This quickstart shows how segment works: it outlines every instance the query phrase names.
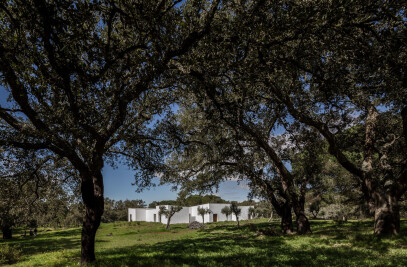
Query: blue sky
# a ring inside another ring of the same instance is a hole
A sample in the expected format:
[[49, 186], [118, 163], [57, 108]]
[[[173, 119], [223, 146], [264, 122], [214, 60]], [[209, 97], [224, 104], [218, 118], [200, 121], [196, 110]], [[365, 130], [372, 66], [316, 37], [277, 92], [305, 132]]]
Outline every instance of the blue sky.
[[[135, 193], [136, 187], [131, 185], [134, 180], [134, 171], [128, 169], [128, 167], [120, 164], [116, 170], [107, 165], [103, 170], [103, 172], [105, 187], [105, 196], [116, 200], [135, 199], [143, 199], [147, 204], [153, 201], [168, 200], [175, 200], [177, 197], [177, 192], [171, 191], [171, 185], [167, 185], [154, 187], [145, 190], [141, 193]], [[242, 184], [238, 185], [236, 181], [229, 181], [221, 183], [219, 190], [216, 194], [227, 200], [232, 200], [241, 201], [246, 200], [249, 191], [246, 184]]]
[[[115, 200], [136, 199], [141, 199], [147, 203], [147, 204], [153, 201], [168, 200], [175, 200], [177, 197], [177, 192], [171, 191], [171, 185], [167, 185], [154, 187], [148, 190], [147, 189], [140, 193], [136, 193], [136, 187], [131, 185], [134, 181], [134, 171], [129, 169], [127, 166], [118, 164], [117, 168], [113, 168], [106, 164], [103, 171], [105, 190], [105, 196]], [[222, 183], [219, 188], [219, 190], [216, 194], [227, 200], [241, 201], [246, 200], [249, 190], [245, 184], [238, 185], [236, 181], [228, 181]], [[10, 107], [10, 105], [7, 101], [8, 92], [4, 88], [0, 86], [0, 107]]]

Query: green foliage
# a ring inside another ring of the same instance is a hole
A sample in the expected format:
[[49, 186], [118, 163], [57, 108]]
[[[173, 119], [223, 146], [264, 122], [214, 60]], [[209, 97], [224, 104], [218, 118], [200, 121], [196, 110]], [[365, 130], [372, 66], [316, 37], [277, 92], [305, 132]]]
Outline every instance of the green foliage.
[[82, 225], [83, 219], [84, 207], [83, 203], [79, 202], [71, 202], [69, 206], [69, 210], [64, 221], [64, 226], [71, 227], [78, 227]]
[[[168, 182], [185, 183], [184, 190], [209, 190], [230, 177], [250, 180], [254, 193], [274, 204], [277, 211], [280, 203], [290, 203], [295, 213], [303, 213], [308, 181], [318, 187], [321, 168], [320, 148], [324, 146], [353, 181], [351, 192], [364, 198], [365, 206], [369, 206], [372, 212], [380, 212], [382, 206], [397, 214], [375, 217], [398, 218], [397, 203], [407, 190], [406, 142], [407, 138], [406, 74], [405, 67], [407, 51], [403, 40], [406, 29], [406, 15], [404, 6], [394, 2], [369, 2], [363, 5], [362, 1], [340, 2], [296, 1], [284, 2], [262, 1], [233, 1], [225, 5], [229, 8], [218, 15], [222, 20], [214, 28], [214, 35], [207, 36], [206, 40], [179, 62], [178, 69], [183, 75], [179, 82], [184, 91], [178, 95], [180, 106], [177, 116], [170, 121], [169, 132], [178, 148], [167, 161], [170, 170], [166, 178]], [[397, 225], [389, 221], [386, 225]]]
[[[163, 215], [167, 218], [167, 222], [166, 229], [170, 229], [170, 224], [172, 216], [176, 213], [183, 209], [183, 207], [178, 205], [175, 206], [171, 206], [167, 209], [165, 206], [161, 206], [160, 205], [158, 214], [161, 219], [162, 214]], [[161, 220], [160, 221], [161, 223]]]
[[27, 227], [32, 228], [37, 228], [38, 226], [37, 220], [33, 219], [31, 219], [27, 225]]
[[225, 200], [218, 196], [214, 195], [190, 195], [183, 199], [182, 200], [183, 205], [188, 206], [195, 206], [210, 203], [227, 203], [229, 202]]
[[171, 206], [167, 209], [165, 206], [161, 206], [160, 205], [158, 214], [159, 216], [163, 215], [168, 219], [168, 223], [167, 224], [169, 225], [171, 217], [176, 213], [180, 211], [184, 207], [180, 206]]
[[0, 152], [0, 186], [2, 189], [0, 192], [0, 227], [3, 232], [17, 226], [25, 226], [29, 228], [34, 228], [38, 225], [59, 227], [66, 224], [64, 223], [70, 207], [76, 199], [75, 195], [77, 192], [78, 178], [77, 173], [65, 165], [66, 161], [63, 159], [59, 159], [18, 149], [7, 149]]
[[228, 221], [229, 218], [229, 215], [233, 214], [232, 213], [232, 212], [229, 206], [226, 206], [221, 209], [221, 213], [225, 215]]
[[232, 213], [236, 216], [237, 226], [240, 227], [239, 218], [239, 217], [241, 213], [241, 208], [239, 208], [237, 202], [232, 202], [230, 206], [230, 209]]
[[198, 214], [201, 215], [203, 223], [204, 223], [204, 218], [205, 214], [209, 214], [213, 212], [208, 208], [200, 207], [198, 207], [197, 210]]
[[232, 202], [230, 206], [230, 209], [232, 212], [236, 217], [240, 216], [241, 212], [241, 208], [239, 208], [237, 202]]
[[[88, 211], [97, 205], [96, 220], [85, 225], [98, 224], [103, 212], [103, 177], [101, 171], [105, 163], [113, 165], [120, 161], [137, 170], [135, 185], [147, 188], [157, 173], [163, 173], [161, 182], [180, 185], [182, 192], [210, 192], [226, 179], [248, 180], [252, 195], [267, 200], [279, 213], [282, 203], [291, 203], [297, 216], [305, 210], [331, 218], [351, 214], [359, 217], [375, 211], [375, 218], [395, 219], [382, 225], [396, 225], [399, 220], [399, 201], [404, 203], [407, 189], [407, 111], [406, 71], [407, 53], [405, 42], [406, 8], [395, 1], [245, 1], [163, 1], [158, 4], [150, 1], [103, 1], [80, 1], [72, 5], [69, 0], [50, 1], [6, 1], [0, 9], [0, 84], [8, 95], [8, 107], [0, 107], [0, 145], [11, 154], [16, 147], [29, 156], [1, 156], [24, 163], [1, 169], [0, 226], [4, 229], [27, 223], [33, 216], [41, 226], [47, 223], [57, 226], [65, 225], [65, 220], [76, 224], [83, 206], [52, 178], [81, 176], [83, 199]], [[107, 200], [103, 221], [123, 220], [127, 217], [126, 203]], [[74, 170], [71, 176], [52, 172], [52, 166], [42, 173], [36, 168], [39, 162], [49, 158], [55, 166], [59, 160]], [[191, 197], [184, 200], [189, 205], [225, 201], [215, 196]], [[175, 204], [175, 201], [160, 201], [149, 205]], [[172, 109], [174, 102], [179, 109], [175, 115]], [[238, 207], [230, 206], [238, 218]], [[267, 212], [256, 208], [259, 215]], [[73, 195], [79, 195], [77, 185]], [[127, 203], [133, 207], [142, 203]]]
[[146, 206], [145, 202], [141, 200], [127, 200], [127, 199], [123, 201], [121, 200], [117, 201], [107, 198], [105, 198], [105, 208], [104, 213], [102, 217], [102, 222], [126, 221], [128, 220], [128, 208], [145, 208]]
[[165, 205], [176, 205], [178, 203], [177, 200], [164, 200], [162, 201], [155, 201], [151, 202], [148, 206], [150, 208], [155, 208], [156, 206]]
[[158, 135], [152, 119], [171, 112], [173, 80], [174, 74], [170, 67], [177, 59], [185, 54], [210, 31], [210, 26], [221, 1], [187, 1], [180, 6], [180, 1], [127, 1], [78, 1], [74, 3], [68, 0], [42, 1], [8, 1], [1, 4], [0, 15], [0, 85], [7, 96], [7, 106], [0, 106], [0, 145], [9, 148], [17, 147], [29, 151], [66, 160], [66, 164], [77, 171], [81, 177], [81, 194], [88, 216], [84, 216], [84, 227], [90, 227], [94, 230], [82, 232], [91, 235], [82, 245], [90, 247], [83, 250], [83, 262], [94, 261], [94, 237], [103, 213], [103, 178], [102, 169], [106, 162], [114, 166], [117, 160], [135, 169], [135, 185], [150, 186], [152, 178], [161, 170], [164, 156], [169, 147]]
[[246, 201], [238, 202], [239, 207], [240, 206], [253, 206], [258, 204], [259, 203], [253, 200], [244, 200]]
[[260, 217], [265, 218], [268, 216], [269, 212], [268, 213], [267, 209], [259, 207], [256, 207], [255, 209], [256, 217]]
[[256, 217], [266, 218], [270, 218], [273, 214], [273, 208], [272, 206], [269, 202], [265, 201], [259, 201], [255, 205], [254, 204], [255, 208]]
[[168, 211], [166, 207], [164, 206], [160, 206], [159, 209], [158, 214], [159, 216], [168, 214]]
[[[350, 218], [357, 218], [362, 219], [371, 217], [365, 203], [358, 180], [341, 166], [335, 158], [328, 153], [326, 144], [322, 141], [322, 145], [316, 155], [316, 159], [311, 163], [306, 159], [304, 160], [300, 157], [296, 159], [293, 169], [297, 175], [303, 171], [305, 165], [311, 165], [315, 166], [315, 170], [309, 184], [309, 190], [305, 199], [307, 208], [311, 216], [315, 218], [319, 213], [319, 216], [325, 219], [334, 219], [346, 216]], [[349, 131], [356, 131], [350, 127]], [[302, 156], [308, 152], [298, 154]]]
[[5, 264], [13, 264], [21, 260], [22, 256], [22, 251], [18, 249], [17, 249], [13, 246], [8, 245], [10, 244], [0, 244], [0, 265]]
[[320, 208], [321, 204], [321, 201], [320, 200], [317, 200], [313, 201], [309, 207], [309, 212], [311, 212], [315, 220], [316, 217], [317, 218], [319, 212], [321, 207]]
[[182, 202], [182, 205], [187, 207], [200, 205], [210, 203], [229, 203], [229, 202], [216, 195], [190, 195], [186, 197], [179, 196], [177, 200], [171, 200], [155, 201], [151, 202], [148, 206], [150, 208], [155, 208], [156, 206], [165, 205], [177, 205]]

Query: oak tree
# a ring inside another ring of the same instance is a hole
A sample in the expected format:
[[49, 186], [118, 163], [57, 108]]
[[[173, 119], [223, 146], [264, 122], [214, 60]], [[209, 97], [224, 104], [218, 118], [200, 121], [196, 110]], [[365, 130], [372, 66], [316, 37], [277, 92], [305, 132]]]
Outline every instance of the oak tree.
[[138, 174], [151, 177], [155, 174], [155, 166], [160, 164], [163, 148], [159, 141], [155, 140], [151, 120], [157, 115], [169, 108], [170, 99], [169, 94], [170, 85], [162, 80], [170, 80], [169, 63], [189, 50], [210, 31], [210, 25], [221, 1], [181, 1], [177, 0], [147, 1], [90, 1], [86, 0], [72, 1], [63, 0], [49, 1], [42, 0], [22, 1], [6, 1], [0, 4], [0, 82], [9, 95], [9, 107], [0, 107], [0, 145], [18, 147], [29, 150], [34, 150], [68, 159], [70, 163], [80, 174], [82, 199], [86, 209], [83, 220], [81, 243], [81, 263], [95, 261], [95, 237], [104, 209], [104, 190], [102, 169], [106, 162], [111, 163], [118, 159], [122, 159], [138, 170]]

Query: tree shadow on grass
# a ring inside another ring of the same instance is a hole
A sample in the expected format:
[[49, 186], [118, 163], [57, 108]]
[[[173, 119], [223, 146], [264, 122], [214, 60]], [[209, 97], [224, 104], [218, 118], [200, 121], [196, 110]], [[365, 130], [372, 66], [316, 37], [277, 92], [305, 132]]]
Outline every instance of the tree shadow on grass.
[[350, 247], [324, 247], [294, 246], [286, 241], [286, 237], [271, 237], [264, 239], [260, 239], [254, 236], [238, 236], [233, 233], [213, 233], [208, 231], [197, 238], [174, 240], [156, 243], [151, 245], [143, 244], [120, 249], [112, 249], [104, 250], [102, 255], [97, 255], [98, 261], [94, 264], [98, 266], [121, 265], [131, 266], [176, 265], [209, 266], [207, 265], [226, 266], [239, 266], [243, 265], [254, 266], [281, 265], [300, 266], [343, 265], [367, 265], [372, 254], [368, 251], [364, 252], [354, 250]]
[[81, 228], [75, 228], [73, 229], [61, 230], [59, 231], [41, 232], [40, 231], [39, 236], [44, 237], [48, 237], [52, 238], [59, 237], [70, 237], [81, 234]]
[[[219, 265], [223, 264], [234, 265], [234, 263], [244, 262], [251, 253], [246, 253], [244, 248], [258, 248], [256, 240], [234, 235], [228, 235], [205, 233], [201, 237], [188, 239], [175, 240], [160, 242], [150, 245], [144, 244], [121, 249], [117, 249], [105, 250], [96, 264], [97, 265], [107, 266], [111, 264], [116, 265], [154, 265], [158, 264], [179, 265], [187, 264], [194, 265], [210, 265], [215, 264]], [[271, 242], [269, 240], [267, 243], [277, 247], [283, 244], [280, 240], [276, 239]], [[253, 260], [258, 256], [260, 260], [263, 256], [257, 252], [250, 255]]]
[[51, 252], [63, 250], [68, 249], [80, 249], [80, 238], [73, 237], [73, 238], [49, 239], [43, 239], [37, 238], [29, 240], [22, 240], [18, 242], [11, 242], [8, 244], [15, 246], [17, 249], [22, 250], [22, 255], [28, 256], [42, 253], [47, 252]]
[[[373, 220], [367, 220], [365, 221], [351, 221], [345, 222], [323, 221], [312, 221], [313, 234], [309, 235], [312, 239], [308, 241], [311, 244], [321, 244], [337, 246], [349, 246], [352, 248], [360, 248], [367, 249], [381, 253], [388, 253], [391, 246], [389, 246], [389, 241], [395, 241], [397, 247], [407, 247], [407, 220], [401, 220], [401, 230], [399, 235], [382, 235], [378, 236], [373, 234]], [[279, 223], [272, 223], [265, 222], [253, 224], [248, 223], [238, 228], [233, 225], [221, 225], [203, 230], [207, 232], [227, 231], [236, 235], [244, 233], [254, 233], [262, 229], [271, 228], [279, 232]], [[286, 239], [300, 239], [303, 237], [294, 235], [292, 236], [285, 236]]]
[[[223, 266], [265, 266], [269, 265], [290, 266], [317, 266], [332, 265], [337, 266], [360, 265], [372, 265], [376, 260], [377, 255], [372, 255], [373, 251], [384, 253], [388, 253], [388, 246], [379, 239], [362, 239], [358, 241], [356, 236], [352, 242], [347, 242], [348, 226], [336, 225], [328, 222], [318, 225], [316, 234], [308, 236], [307, 242], [303, 240], [304, 236], [281, 236], [259, 237], [254, 233], [259, 229], [272, 227], [277, 229], [278, 223], [266, 223], [253, 224], [247, 223], [238, 228], [234, 225], [229, 224], [211, 225], [206, 229], [198, 230], [196, 238], [182, 239], [159, 242], [154, 244], [142, 244], [124, 248], [103, 250], [103, 255], [97, 255], [98, 260], [94, 265], [99, 266], [119, 265], [134, 266], [179, 265], [206, 266], [210, 265]], [[407, 259], [402, 257], [393, 255], [385, 258], [386, 264], [402, 266], [407, 265]], [[370, 222], [364, 222], [355, 226], [357, 230], [367, 226]], [[321, 235], [329, 235], [322, 242]]]
[[[279, 223], [256, 223], [246, 222], [239, 228], [234, 224], [212, 224], [206, 229], [195, 231], [187, 230], [193, 234], [190, 239], [183, 236], [174, 236], [176, 240], [163, 241], [152, 244], [142, 244], [119, 248], [101, 249], [96, 256], [98, 260], [94, 265], [99, 266], [146, 266], [179, 265], [206, 266], [210, 265], [223, 266], [265, 266], [269, 265], [290, 266], [323, 266], [372, 265], [378, 259], [377, 265], [407, 266], [407, 256], [389, 254], [389, 238], [393, 243], [392, 247], [399, 242], [401, 247], [407, 244], [407, 233], [406, 222], [402, 222], [402, 230], [399, 236], [393, 237], [374, 236], [367, 233], [364, 229], [371, 226], [371, 221], [365, 222], [349, 222], [345, 224], [335, 224], [331, 222], [318, 222], [314, 224], [314, 234], [305, 236], [259, 236], [256, 232], [260, 229], [271, 228], [279, 230]], [[63, 231], [41, 233], [37, 238], [23, 239], [18, 239], [13, 242], [6, 242], [20, 246], [25, 256], [46, 252], [52, 252], [67, 249], [80, 249], [80, 228]], [[68, 260], [79, 260], [79, 253], [74, 255], [65, 255]], [[174, 226], [173, 231], [184, 230], [184, 226]], [[111, 241], [98, 239], [97, 243]]]
[[222, 232], [226, 231], [230, 233], [241, 233], [256, 232], [261, 229], [267, 229], [271, 228], [275, 230], [276, 232], [280, 232], [280, 226], [278, 223], [274, 222], [270, 222], [254, 223], [250, 221], [244, 221], [238, 228], [236, 224], [210, 225], [209, 228], [203, 230], [203, 231], [208, 232]]
[[349, 241], [352, 248], [363, 248], [386, 254], [389, 250], [389, 241], [396, 241], [400, 246], [407, 245], [407, 240], [406, 233], [407, 235], [406, 220], [401, 220], [401, 230], [399, 235], [373, 235], [373, 220], [367, 220], [365, 221], [349, 221], [345, 223], [325, 222], [319, 222], [314, 233], [315, 236], [327, 236], [330, 240], [345, 241]]
[[8, 244], [13, 246], [22, 251], [22, 255], [29, 256], [46, 252], [51, 252], [68, 249], [80, 249], [80, 239], [81, 229], [77, 228], [73, 229], [65, 230], [61, 231], [39, 232], [36, 237], [26, 236], [28, 237], [17, 237], [7, 241]]

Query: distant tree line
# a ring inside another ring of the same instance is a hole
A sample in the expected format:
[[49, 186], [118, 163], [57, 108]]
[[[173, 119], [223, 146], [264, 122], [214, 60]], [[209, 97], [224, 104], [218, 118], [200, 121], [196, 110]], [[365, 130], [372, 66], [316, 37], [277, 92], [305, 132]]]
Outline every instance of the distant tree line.
[[102, 217], [102, 222], [109, 223], [109, 222], [120, 221], [128, 221], [128, 208], [145, 208], [146, 206], [145, 202], [141, 200], [127, 200], [127, 199], [123, 201], [121, 200], [116, 201], [108, 198], [105, 198], [105, 209], [104, 213]]
[[228, 201], [223, 199], [219, 196], [213, 195], [188, 195], [190, 196], [184, 197], [185, 198], [180, 197], [176, 200], [171, 200], [155, 201], [151, 202], [148, 206], [150, 208], [155, 208], [156, 206], [165, 205], [179, 205], [186, 206], [186, 207], [199, 205], [209, 203], [231, 203]]

